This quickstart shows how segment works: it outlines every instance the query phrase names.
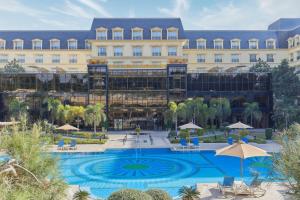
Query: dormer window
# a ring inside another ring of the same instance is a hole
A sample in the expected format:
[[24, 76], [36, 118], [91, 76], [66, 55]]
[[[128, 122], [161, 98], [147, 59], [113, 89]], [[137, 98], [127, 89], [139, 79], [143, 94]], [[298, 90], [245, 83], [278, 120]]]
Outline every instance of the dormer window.
[[133, 29], [132, 30], [132, 40], [142, 40], [143, 38], [143, 29], [139, 28], [135, 28]]
[[113, 40], [123, 40], [123, 29], [119, 28], [114, 28], [113, 31]]
[[274, 39], [270, 39], [266, 40], [266, 48], [269, 49], [275, 49], [276, 48], [275, 41]]
[[91, 42], [89, 40], [85, 40], [85, 49], [91, 49]]
[[299, 46], [300, 44], [300, 35], [296, 35], [294, 40], [294, 44], [295, 46]]
[[214, 42], [214, 49], [223, 49], [223, 39], [215, 39]]
[[36, 40], [32, 40], [32, 49], [35, 50], [41, 50], [42, 48], [42, 40], [38, 39], [34, 39]]
[[2, 39], [0, 39], [0, 50], [2, 50], [6, 48], [5, 45], [6, 47], [6, 41]]
[[101, 28], [103, 27], [96, 29], [96, 40], [107, 40], [107, 29], [105, 28]]
[[154, 27], [156, 28], [152, 28], [151, 31], [151, 40], [161, 40], [162, 38], [162, 29], [158, 27]]
[[22, 50], [23, 48], [23, 40], [19, 39], [15, 39], [14, 41], [13, 39], [13, 49], [16, 50]]
[[294, 46], [294, 42], [293, 38], [289, 38], [288, 41], [288, 46], [289, 48], [293, 48]]
[[253, 39], [249, 40], [249, 49], [258, 49], [258, 40], [256, 39]]
[[238, 39], [232, 39], [231, 42], [231, 49], [240, 49], [240, 40]]
[[206, 49], [206, 40], [201, 38], [197, 40], [197, 49]]
[[75, 39], [69, 39], [68, 42], [68, 49], [72, 50], [77, 49], [77, 40]]
[[184, 44], [183, 49], [189, 49], [189, 40], [186, 40]]
[[60, 40], [56, 39], [52, 39], [51, 41], [50, 39], [50, 48], [51, 50], [60, 49]]
[[167, 30], [167, 39], [170, 40], [177, 40], [178, 38], [178, 29], [173, 27], [169, 28]]

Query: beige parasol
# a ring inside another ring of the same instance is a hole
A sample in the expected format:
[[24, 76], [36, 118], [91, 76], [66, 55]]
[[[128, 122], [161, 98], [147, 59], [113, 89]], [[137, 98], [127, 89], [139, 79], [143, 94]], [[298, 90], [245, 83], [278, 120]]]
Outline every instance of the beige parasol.
[[227, 128], [234, 129], [250, 129], [254, 128], [250, 126], [239, 121], [239, 122], [232, 124], [228, 126], [227, 127]]
[[202, 128], [198, 126], [191, 122], [190, 123], [182, 125], [183, 126], [179, 126], [179, 128], [183, 130], [186, 129], [202, 129]]
[[69, 131], [78, 131], [79, 129], [75, 127], [68, 124], [66, 124], [57, 128], [56, 129], [56, 130]]
[[223, 148], [216, 151], [216, 156], [226, 156], [239, 157], [241, 160], [241, 177], [243, 177], [243, 160], [252, 157], [257, 157], [272, 156], [269, 154], [264, 150], [249, 144], [247, 144], [241, 141], [238, 142], [233, 144], [229, 146]]

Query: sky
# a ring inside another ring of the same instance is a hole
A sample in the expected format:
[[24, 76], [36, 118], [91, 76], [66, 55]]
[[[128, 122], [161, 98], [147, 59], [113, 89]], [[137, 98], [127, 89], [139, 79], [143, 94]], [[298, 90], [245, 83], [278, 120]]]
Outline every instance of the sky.
[[185, 29], [253, 29], [257, 30], [262, 29], [266, 29], [269, 24], [280, 18], [291, 18], [300, 17], [300, 0], [0, 0], [0, 30], [86, 30], [90, 29], [91, 23], [93, 18], [98, 17], [102, 18], [113, 17], [117, 18], [130, 17], [148, 18], [149, 17], [181, 17]]

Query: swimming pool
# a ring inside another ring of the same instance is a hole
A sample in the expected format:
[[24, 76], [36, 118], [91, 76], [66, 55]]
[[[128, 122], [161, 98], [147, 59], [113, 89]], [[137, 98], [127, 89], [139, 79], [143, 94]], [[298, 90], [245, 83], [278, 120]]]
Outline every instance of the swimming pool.
[[[54, 153], [54, 155], [59, 157], [61, 173], [67, 182], [72, 185], [79, 185], [87, 189], [95, 197], [99, 197], [106, 198], [114, 191], [125, 188], [132, 188], [144, 190], [151, 188], [159, 188], [167, 191], [173, 196], [177, 196], [178, 189], [185, 185], [193, 185], [197, 183], [208, 183], [221, 181], [225, 175], [240, 178], [240, 162], [239, 158], [223, 156], [215, 156], [215, 151], [187, 152], [175, 152], [168, 149], [120, 149], [114, 150], [110, 149], [102, 153]], [[266, 177], [270, 173], [271, 159], [266, 157], [247, 158], [244, 162], [244, 180], [251, 179], [253, 171], [259, 172], [261, 177]]]

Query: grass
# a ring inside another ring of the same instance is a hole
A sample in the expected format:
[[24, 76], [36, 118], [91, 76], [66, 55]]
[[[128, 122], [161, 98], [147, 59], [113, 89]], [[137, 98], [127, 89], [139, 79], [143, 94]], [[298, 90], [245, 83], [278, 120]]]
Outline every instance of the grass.
[[43, 142], [47, 143], [48, 144], [57, 144], [59, 140], [64, 140], [65, 145], [66, 144], [70, 144], [71, 140], [76, 140], [77, 144], [105, 144], [107, 140], [108, 139], [101, 139], [101, 140], [98, 138], [85, 138], [69, 137], [63, 136], [59, 134], [57, 135], [44, 135], [43, 138]]

